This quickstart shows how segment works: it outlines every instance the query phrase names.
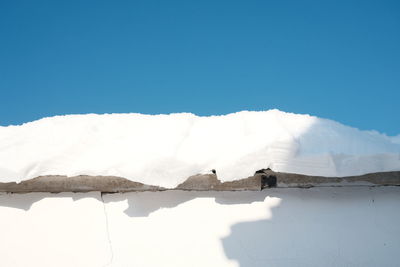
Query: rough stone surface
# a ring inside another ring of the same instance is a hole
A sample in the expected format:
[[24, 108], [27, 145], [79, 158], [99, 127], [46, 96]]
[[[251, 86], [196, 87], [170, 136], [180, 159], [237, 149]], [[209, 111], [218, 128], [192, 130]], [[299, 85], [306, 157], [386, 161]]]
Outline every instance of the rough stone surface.
[[262, 189], [261, 180], [261, 175], [257, 174], [254, 176], [243, 179], [238, 180], [229, 182], [220, 182], [215, 174], [208, 174], [206, 175], [197, 175], [189, 177], [186, 181], [176, 187], [175, 189], [182, 190], [212, 191], [230, 191], [247, 190], [258, 191]]
[[[234, 181], [226, 182], [222, 182], [218, 179], [216, 174], [195, 175], [190, 177], [184, 182], [172, 190], [220, 191], [237, 191], [248, 190], [257, 191], [271, 187], [297, 187], [302, 188], [336, 186], [400, 186], [400, 171], [373, 173], [359, 176], [343, 177], [326, 177], [274, 172], [268, 169], [256, 171], [254, 176]], [[163, 191], [168, 189], [160, 187], [149, 185], [131, 181], [124, 178], [111, 176], [92, 176], [82, 175], [73, 177], [69, 177], [57, 175], [39, 177], [19, 183], [0, 183], [0, 192], [13, 192], [17, 193], [38, 192], [80, 192], [97, 191], [114, 193], [115, 192], [146, 191]]]
[[157, 186], [153, 186], [131, 181], [124, 178], [111, 176], [91, 176], [83, 175], [71, 177], [56, 175], [49, 176], [42, 176], [29, 180], [18, 183], [13, 182], [9, 183], [0, 183], [0, 192], [52, 192], [56, 193], [61, 192], [86, 192], [90, 191], [113, 192], [144, 191], [160, 191], [165, 189]]
[[268, 171], [266, 172], [277, 176], [277, 187], [309, 187], [332, 186], [359, 186], [363, 185], [376, 186], [400, 186], [400, 171], [372, 173], [359, 176], [339, 177], [332, 177], [310, 176], [297, 174], [283, 173]]

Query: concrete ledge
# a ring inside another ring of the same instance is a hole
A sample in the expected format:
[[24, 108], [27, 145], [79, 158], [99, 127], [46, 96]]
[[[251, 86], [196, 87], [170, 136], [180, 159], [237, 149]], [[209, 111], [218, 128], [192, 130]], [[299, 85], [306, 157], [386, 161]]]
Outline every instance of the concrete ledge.
[[[83, 192], [96, 191], [113, 193], [120, 192], [145, 191], [163, 191], [168, 189], [161, 187], [149, 185], [131, 181], [122, 177], [108, 176], [91, 176], [83, 175], [71, 177], [55, 175], [49, 176], [42, 176], [19, 183], [12, 182], [8, 183], [0, 183], [0, 192], [24, 193], [33, 192], [51, 192], [55, 193], [62, 192]], [[216, 191], [261, 190], [261, 176], [258, 175], [236, 181], [221, 183], [215, 174], [208, 174], [206, 175], [196, 175], [189, 177], [186, 181], [174, 188], [176, 190]]]
[[83, 175], [71, 177], [56, 175], [51, 175], [49, 176], [42, 176], [29, 180], [18, 183], [13, 182], [9, 183], [0, 183], [0, 192], [13, 192], [17, 193], [34, 192], [52, 192], [56, 193], [61, 192], [87, 192], [91, 191], [112, 192], [144, 191], [155, 191], [166, 190], [160, 187], [147, 185], [131, 181], [124, 178], [111, 176], [91, 176]]
[[[240, 191], [247, 190], [258, 191], [270, 187], [290, 187], [307, 188], [312, 187], [355, 186], [400, 186], [400, 171], [373, 173], [359, 176], [345, 177], [329, 177], [311, 176], [296, 174], [274, 172], [268, 169], [256, 171], [254, 176], [234, 181], [226, 182], [221, 182], [215, 174], [197, 175], [192, 176], [172, 190], [218, 191]], [[42, 176], [19, 183], [0, 183], [0, 192], [22, 193], [35, 192], [82, 192], [97, 191], [113, 193], [118, 192], [145, 191], [163, 191], [168, 189], [161, 187], [149, 185], [131, 181], [121, 177], [109, 176], [91, 176], [83, 175], [71, 177], [56, 175]]]
[[186, 181], [176, 187], [175, 189], [180, 190], [185, 190], [208, 191], [241, 191], [245, 190], [260, 191], [262, 188], [261, 175], [257, 175], [253, 176], [247, 178], [229, 182], [223, 182], [223, 183], [219, 180], [215, 174], [209, 174], [205, 175], [197, 175], [189, 177]]
[[274, 172], [269, 170], [265, 172], [268, 175], [276, 175], [278, 183], [277, 184], [278, 187], [314, 187], [341, 186], [400, 186], [400, 171], [388, 172], [384, 172], [372, 173], [358, 176], [338, 177], [331, 177], [311, 176], [295, 174]]

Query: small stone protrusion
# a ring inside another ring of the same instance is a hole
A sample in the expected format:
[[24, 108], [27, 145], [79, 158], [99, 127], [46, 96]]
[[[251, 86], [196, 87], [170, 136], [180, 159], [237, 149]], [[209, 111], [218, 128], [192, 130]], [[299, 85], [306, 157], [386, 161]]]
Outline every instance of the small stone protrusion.
[[267, 187], [269, 188], [276, 187], [277, 185], [277, 177], [274, 175], [262, 175], [261, 177], [261, 181], [262, 189]]
[[261, 169], [256, 171], [255, 174], [263, 174], [273, 171], [269, 168], [265, 169]]

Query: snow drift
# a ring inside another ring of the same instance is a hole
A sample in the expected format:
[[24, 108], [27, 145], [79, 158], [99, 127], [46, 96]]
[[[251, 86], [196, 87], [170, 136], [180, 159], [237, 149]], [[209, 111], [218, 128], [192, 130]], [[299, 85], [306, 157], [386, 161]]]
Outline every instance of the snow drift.
[[220, 116], [201, 117], [188, 113], [163, 115], [123, 114], [95, 114], [59, 116], [47, 118], [17, 126], [0, 127], [0, 182], [21, 181], [44, 175], [62, 175], [73, 176], [80, 175], [117, 176], [146, 184], [172, 188], [183, 182], [191, 175], [210, 172], [214, 168], [220, 181], [229, 181], [243, 178], [253, 175], [255, 171], [268, 167], [276, 171], [310, 175], [339, 177], [365, 174], [368, 173], [400, 170], [400, 150], [399, 137], [389, 137], [374, 131], [363, 131], [329, 120], [307, 115], [300, 115], [282, 112], [278, 110], [271, 110], [260, 112], [250, 112], [246, 111]]

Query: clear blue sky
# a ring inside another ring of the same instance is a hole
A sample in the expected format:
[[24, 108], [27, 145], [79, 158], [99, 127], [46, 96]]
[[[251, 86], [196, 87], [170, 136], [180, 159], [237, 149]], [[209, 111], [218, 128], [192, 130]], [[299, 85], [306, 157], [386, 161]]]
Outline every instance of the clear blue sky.
[[153, 114], [177, 112], [191, 112], [199, 115], [222, 114], [243, 110], [262, 110], [274, 108], [289, 112], [306, 113], [332, 119], [362, 129], [374, 129], [391, 135], [400, 134], [400, 1], [307, 1], [182, 1], [154, 1], [150, 0], [134, 1], [0, 1], [0, 125], [18, 124], [47, 116], [82, 113], [136, 112]]

